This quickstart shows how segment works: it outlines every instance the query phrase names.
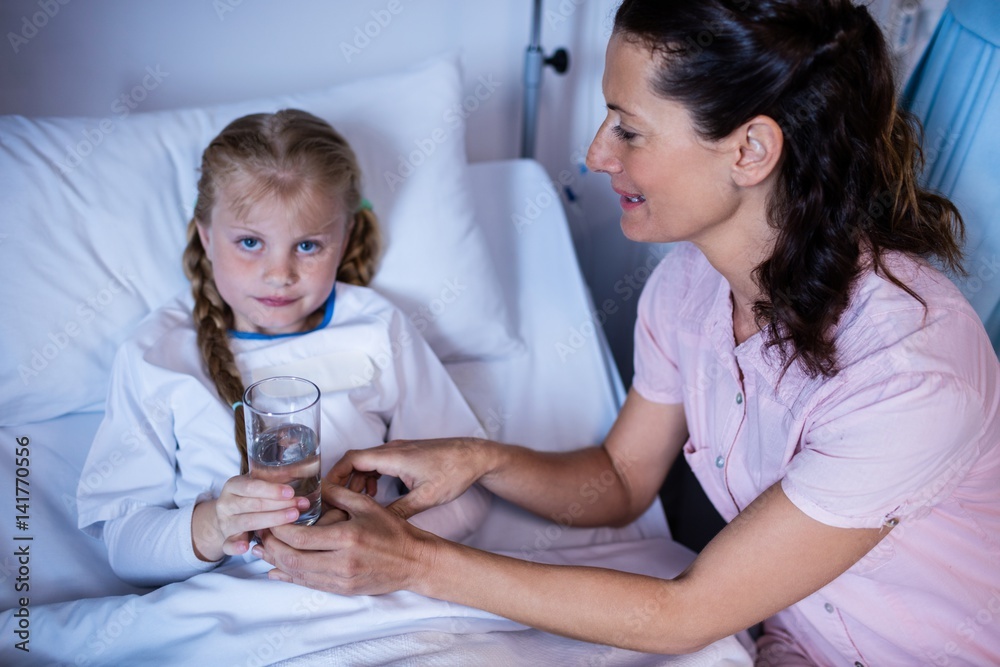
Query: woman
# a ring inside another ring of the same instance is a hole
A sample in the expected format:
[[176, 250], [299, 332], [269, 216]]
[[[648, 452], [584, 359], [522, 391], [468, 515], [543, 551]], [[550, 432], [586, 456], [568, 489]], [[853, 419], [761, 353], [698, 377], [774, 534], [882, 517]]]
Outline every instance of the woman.
[[[277, 567], [272, 577], [337, 592], [374, 594], [403, 588], [488, 610], [551, 632], [650, 652], [685, 653], [766, 619], [759, 664], [1000, 664], [1000, 631], [966, 619], [1000, 618], [1000, 368], [981, 324], [955, 288], [928, 260], [955, 268], [960, 261], [961, 219], [951, 203], [915, 185], [919, 155], [913, 127], [895, 105], [891, 65], [881, 33], [866, 9], [845, 0], [625, 0], [617, 12], [603, 79], [608, 114], [587, 155], [591, 169], [607, 172], [621, 198], [623, 231], [634, 241], [684, 241], [656, 269], [641, 297], [636, 333], [636, 376], [619, 417], [602, 446], [555, 454], [489, 442], [429, 441], [351, 452], [331, 470], [327, 500], [350, 518], [318, 529], [278, 526], [256, 551]], [[645, 511], [681, 449], [728, 525], [681, 576], [669, 581], [607, 570], [539, 565], [484, 553], [419, 532], [399, 519], [454, 498], [474, 482], [544, 517], [579, 508], [578, 525], [625, 524]], [[386, 511], [358, 492], [374, 474], [398, 475], [413, 490]], [[581, 485], [610, 468], [617, 479], [598, 504], [579, 504]], [[635, 622], [621, 622], [635, 608], [656, 611]]]

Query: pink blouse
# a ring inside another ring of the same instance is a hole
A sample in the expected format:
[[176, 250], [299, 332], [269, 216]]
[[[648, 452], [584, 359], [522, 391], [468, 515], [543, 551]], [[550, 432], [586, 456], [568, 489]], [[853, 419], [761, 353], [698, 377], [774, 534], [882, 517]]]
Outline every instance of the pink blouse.
[[679, 244], [654, 271], [640, 298], [636, 337], [634, 389], [648, 400], [668, 404], [683, 403], [690, 437], [683, 450], [690, 466], [722, 517], [730, 521], [765, 489], [779, 480], [787, 497], [807, 516], [831, 526], [865, 528], [896, 525], [879, 545], [835, 581], [766, 621], [757, 664], [786, 665], [1000, 665], [1000, 365], [976, 313], [947, 278], [924, 263], [895, 253], [887, 259], [892, 272], [926, 301], [927, 308], [872, 270], [861, 275], [837, 327], [836, 345], [841, 371], [831, 379], [810, 378], [795, 364], [779, 381], [780, 365], [763, 345], [760, 333], [735, 346], [729, 284], [692, 244]]

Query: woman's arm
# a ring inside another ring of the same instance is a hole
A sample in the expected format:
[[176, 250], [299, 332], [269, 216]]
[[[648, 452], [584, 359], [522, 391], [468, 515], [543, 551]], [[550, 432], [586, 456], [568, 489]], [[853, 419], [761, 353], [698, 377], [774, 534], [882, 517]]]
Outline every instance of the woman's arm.
[[687, 428], [682, 405], [664, 405], [648, 401], [635, 391], [630, 391], [623, 407], [603, 445], [569, 452], [543, 452], [516, 446], [496, 446], [493, 466], [479, 481], [496, 494], [539, 515], [555, 520], [568, 514], [578, 526], [624, 525], [636, 519], [650, 506], [687, 438]]
[[776, 483], [748, 507], [713, 540], [688, 569], [673, 581], [597, 568], [542, 565], [487, 553], [443, 540], [413, 528], [369, 498], [342, 488], [331, 489], [329, 500], [346, 511], [351, 519], [318, 529], [293, 526], [275, 527], [258, 553], [277, 568], [271, 577], [341, 594], [376, 594], [402, 589], [490, 611], [536, 628], [579, 639], [657, 653], [688, 653], [768, 617], [826, 585], [871, 550], [888, 531], [884, 529], [848, 529], [831, 527], [813, 520], [796, 508]]
[[544, 517], [566, 523], [567, 514], [574, 525], [623, 525], [633, 520], [649, 507], [687, 437], [683, 406], [656, 404], [631, 391], [604, 444], [570, 452], [542, 452], [523, 447], [473, 439], [454, 439], [430, 441], [398, 441], [373, 449], [349, 451], [331, 470], [326, 481], [334, 485], [349, 485], [355, 492], [364, 488], [367, 472], [398, 476], [411, 491], [389, 507], [405, 519], [424, 509], [452, 500], [477, 480], [495, 494]]

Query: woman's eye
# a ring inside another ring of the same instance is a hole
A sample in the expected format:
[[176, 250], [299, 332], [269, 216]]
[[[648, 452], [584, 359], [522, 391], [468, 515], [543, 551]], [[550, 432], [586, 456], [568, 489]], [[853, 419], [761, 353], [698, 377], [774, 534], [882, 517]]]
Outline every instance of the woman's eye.
[[636, 133], [631, 132], [624, 130], [621, 126], [617, 125], [612, 127], [612, 132], [620, 139], [626, 141], [632, 140], [637, 136]]
[[252, 250], [258, 247], [260, 243], [259, 239], [253, 238], [243, 238], [239, 240], [240, 245], [245, 249]]
[[312, 241], [301, 241], [298, 247], [301, 252], [308, 253], [313, 253], [318, 250], [319, 246], [316, 242]]

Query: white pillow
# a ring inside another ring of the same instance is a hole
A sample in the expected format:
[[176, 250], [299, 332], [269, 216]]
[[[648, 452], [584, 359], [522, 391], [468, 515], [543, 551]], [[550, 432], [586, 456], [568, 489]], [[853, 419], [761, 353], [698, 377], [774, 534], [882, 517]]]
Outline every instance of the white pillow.
[[103, 407], [110, 365], [115, 349], [144, 315], [188, 285], [180, 265], [186, 225], [192, 213], [202, 149], [228, 122], [244, 114], [295, 106], [326, 119], [351, 142], [365, 175], [364, 192], [381, 221], [386, 247], [374, 286], [409, 315], [443, 361], [500, 357], [519, 347], [482, 231], [475, 224], [467, 180], [463, 122], [452, 110], [461, 103], [461, 77], [454, 59], [438, 59], [402, 73], [339, 85], [324, 90], [210, 108], [131, 114], [123, 103], [107, 118], [50, 118], [0, 117], [0, 253], [8, 286], [0, 292], [0, 356], [0, 425], [15, 425]]

